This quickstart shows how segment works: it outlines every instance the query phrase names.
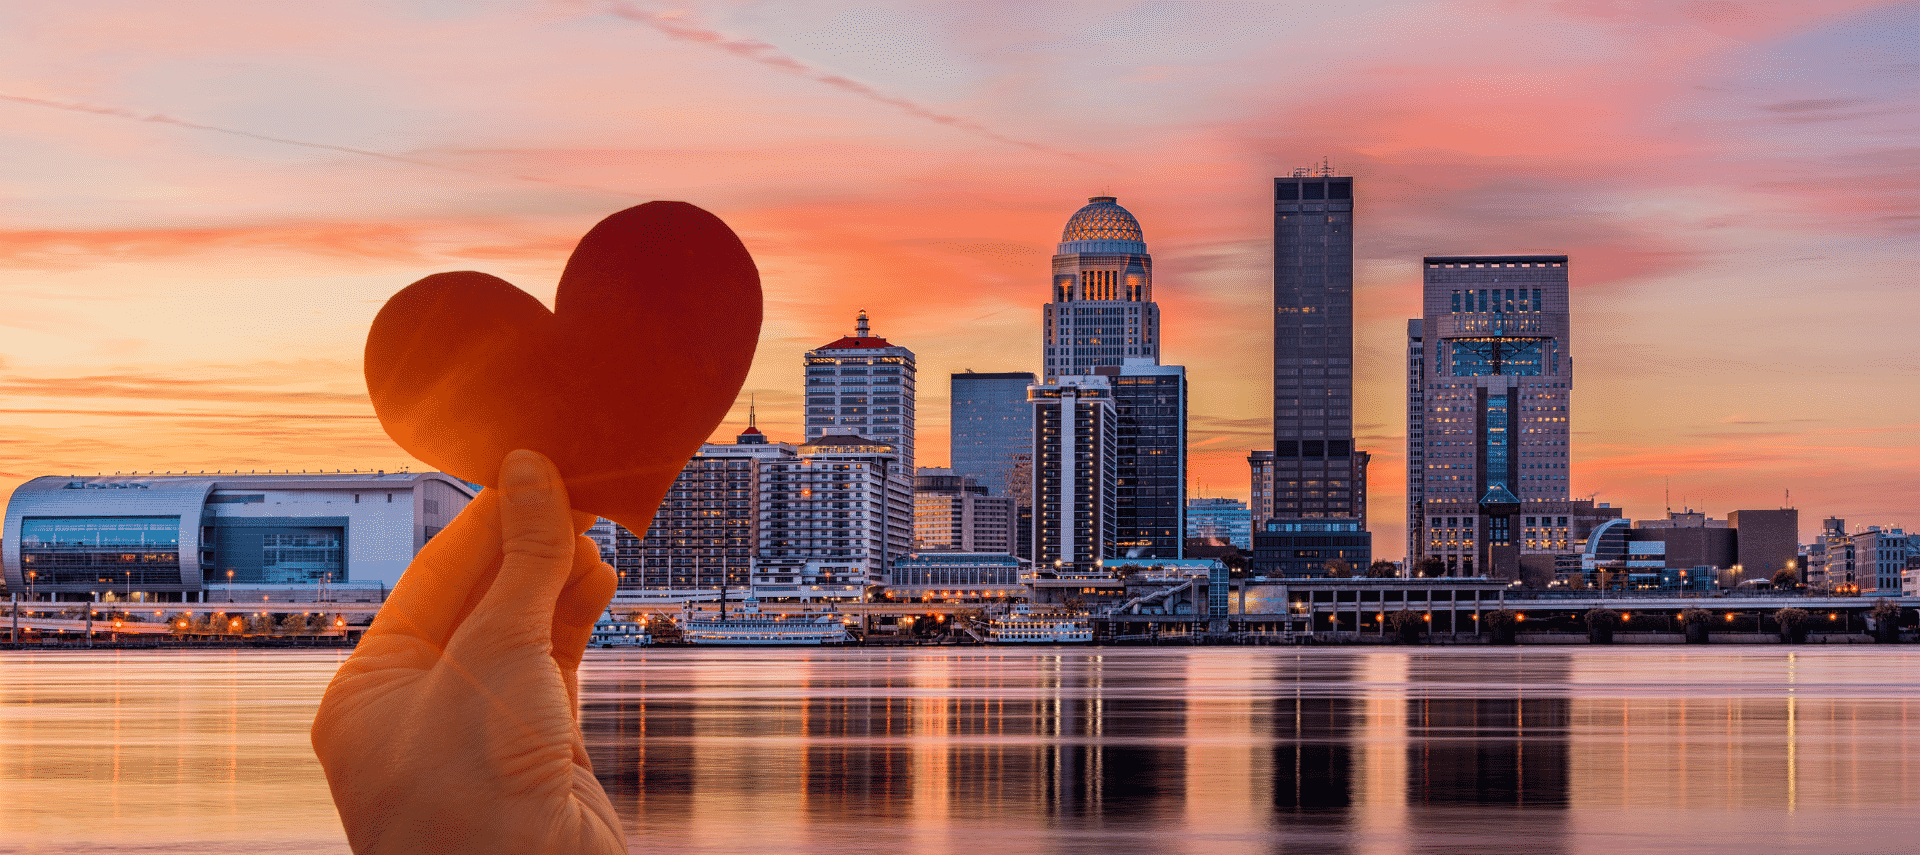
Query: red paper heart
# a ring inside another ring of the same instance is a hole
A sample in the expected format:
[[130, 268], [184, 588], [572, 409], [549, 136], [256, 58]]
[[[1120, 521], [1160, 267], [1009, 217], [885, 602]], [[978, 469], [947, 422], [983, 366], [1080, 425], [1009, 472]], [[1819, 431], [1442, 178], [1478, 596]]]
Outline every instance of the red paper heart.
[[750, 365], [762, 317], [758, 270], [737, 237], [720, 219], [686, 202], [652, 202], [615, 213], [584, 235], [565, 267], [551, 314], [538, 300], [497, 277], [470, 271], [429, 275], [392, 296], [373, 321], [365, 352], [365, 376], [376, 413], [389, 436], [416, 458], [463, 479], [494, 487], [504, 455], [521, 447], [545, 453], [563, 473], [573, 508], [607, 517], [638, 533], [646, 530], [672, 481], [729, 410]]

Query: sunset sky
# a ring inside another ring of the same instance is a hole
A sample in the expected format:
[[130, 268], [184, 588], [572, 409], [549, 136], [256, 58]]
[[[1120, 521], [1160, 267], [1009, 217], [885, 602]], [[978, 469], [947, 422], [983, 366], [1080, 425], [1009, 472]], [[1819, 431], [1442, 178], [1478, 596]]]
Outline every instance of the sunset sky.
[[575, 239], [606, 213], [651, 199], [686, 199], [727, 219], [760, 263], [768, 311], [754, 370], [721, 438], [738, 433], [752, 392], [763, 429], [778, 441], [800, 437], [800, 352], [850, 332], [856, 310], [871, 312], [874, 332], [918, 353], [920, 464], [946, 463], [949, 372], [1036, 370], [1050, 257], [1065, 220], [1091, 195], [1110, 193], [1141, 220], [1155, 263], [1166, 361], [1190, 370], [1192, 494], [1247, 498], [1247, 451], [1270, 446], [1271, 177], [1324, 160], [1356, 182], [1356, 433], [1374, 456], [1370, 491], [1376, 556], [1401, 557], [1404, 504], [1404, 322], [1417, 312], [1421, 255], [1560, 252], [1571, 256], [1575, 371], [1572, 488], [1647, 518], [1675, 509], [1801, 508], [1803, 537], [1830, 514], [1861, 524], [1920, 525], [1920, 294], [1920, 4], [1813, 2], [939, 3], [377, 2], [302, 4], [189, 0], [0, 5], [0, 491], [39, 475], [128, 470], [418, 468], [381, 433], [363, 389], [359, 356], [369, 322], [387, 296], [429, 272], [480, 268], [546, 299]]

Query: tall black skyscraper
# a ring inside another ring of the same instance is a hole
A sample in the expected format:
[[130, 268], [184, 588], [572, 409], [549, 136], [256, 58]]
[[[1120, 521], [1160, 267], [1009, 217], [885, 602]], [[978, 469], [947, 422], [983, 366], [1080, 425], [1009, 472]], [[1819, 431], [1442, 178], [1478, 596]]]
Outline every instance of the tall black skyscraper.
[[[1287, 522], [1282, 528], [1256, 520], [1256, 529], [1323, 538], [1327, 532], [1346, 532], [1343, 541], [1365, 531], [1367, 454], [1355, 449], [1353, 437], [1353, 180], [1324, 170], [1296, 170], [1293, 175], [1274, 179], [1274, 442], [1270, 484], [1253, 486], [1272, 491], [1272, 519]], [[1263, 551], [1278, 554], [1293, 546], [1270, 537], [1265, 551], [1256, 533], [1256, 562]], [[1350, 550], [1340, 558], [1353, 563]]]
[[1302, 172], [1275, 180], [1274, 283], [1274, 385], [1275, 517], [1365, 519], [1365, 454], [1354, 449], [1352, 423], [1353, 357], [1353, 207], [1352, 178]]
[[1128, 359], [1123, 366], [1098, 366], [1093, 372], [1109, 381], [1116, 415], [1116, 459], [1115, 532], [1110, 551], [1113, 557], [1184, 558], [1187, 390], [1184, 365], [1153, 365], [1146, 359]]

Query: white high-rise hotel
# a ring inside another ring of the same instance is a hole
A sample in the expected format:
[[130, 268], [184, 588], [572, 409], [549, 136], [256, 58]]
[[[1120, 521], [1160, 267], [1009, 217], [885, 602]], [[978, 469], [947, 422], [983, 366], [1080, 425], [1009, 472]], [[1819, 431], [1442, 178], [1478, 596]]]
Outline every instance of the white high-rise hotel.
[[912, 351], [871, 334], [866, 312], [859, 312], [853, 334], [805, 352], [806, 441], [800, 448], [802, 463], [839, 473], [831, 485], [804, 487], [767, 510], [776, 530], [785, 512], [807, 511], [816, 522], [866, 539], [867, 545], [853, 552], [868, 559], [862, 571], [873, 581], [880, 581], [892, 560], [905, 556], [911, 548], [915, 462], [915, 357]]
[[909, 482], [914, 468], [915, 416], [915, 358], [912, 351], [871, 334], [866, 312], [859, 312], [854, 333], [805, 353], [806, 405], [805, 439], [810, 442], [831, 435], [855, 435], [891, 445]]

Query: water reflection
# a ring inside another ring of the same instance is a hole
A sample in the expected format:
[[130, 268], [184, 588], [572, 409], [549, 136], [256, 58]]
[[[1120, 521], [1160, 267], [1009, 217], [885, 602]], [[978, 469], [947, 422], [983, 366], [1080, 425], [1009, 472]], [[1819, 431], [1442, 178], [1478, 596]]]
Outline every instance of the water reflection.
[[[1920, 659], [1906, 647], [1803, 652], [1785, 649], [1394, 649], [781, 650], [594, 652], [583, 675], [583, 721], [596, 771], [628, 822], [636, 851], [791, 853], [991, 850], [991, 855], [1141, 851], [1196, 853], [1907, 851], [1907, 818], [1920, 803], [1920, 689], [1903, 678]], [[346, 852], [323, 783], [306, 745], [306, 725], [339, 655], [281, 651], [0, 653], [0, 852]]]

